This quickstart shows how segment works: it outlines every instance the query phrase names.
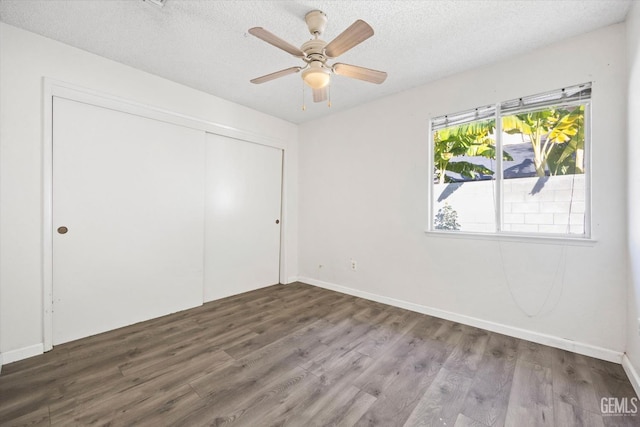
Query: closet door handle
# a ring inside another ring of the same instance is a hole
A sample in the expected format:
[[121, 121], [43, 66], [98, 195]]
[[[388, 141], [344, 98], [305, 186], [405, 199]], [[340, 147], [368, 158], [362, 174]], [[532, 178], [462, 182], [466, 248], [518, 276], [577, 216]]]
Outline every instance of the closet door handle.
[[58, 227], [57, 232], [60, 234], [66, 234], [68, 232], [68, 228], [64, 226], [60, 226], [62, 227]]
[[278, 220], [277, 218], [275, 221], [276, 224], [279, 224], [280, 222], [279, 218]]

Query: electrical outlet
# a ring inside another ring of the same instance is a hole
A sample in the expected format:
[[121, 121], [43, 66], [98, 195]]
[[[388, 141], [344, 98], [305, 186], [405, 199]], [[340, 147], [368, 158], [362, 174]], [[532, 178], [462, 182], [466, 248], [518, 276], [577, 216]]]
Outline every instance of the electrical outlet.
[[356, 271], [357, 269], [357, 263], [356, 261], [352, 259], [351, 262], [351, 269], [352, 271]]

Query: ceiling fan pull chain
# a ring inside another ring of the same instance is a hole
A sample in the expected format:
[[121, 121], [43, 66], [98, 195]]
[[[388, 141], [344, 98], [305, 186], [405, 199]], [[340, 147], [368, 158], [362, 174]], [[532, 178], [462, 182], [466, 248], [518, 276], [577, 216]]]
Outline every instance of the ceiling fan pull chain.
[[305, 84], [303, 80], [302, 82], [302, 111], [306, 111], [305, 98]]

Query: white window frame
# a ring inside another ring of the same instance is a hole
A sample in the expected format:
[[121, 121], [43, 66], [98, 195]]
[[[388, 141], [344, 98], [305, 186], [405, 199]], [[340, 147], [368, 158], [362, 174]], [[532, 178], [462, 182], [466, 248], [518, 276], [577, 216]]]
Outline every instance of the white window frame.
[[[549, 102], [545, 105], [525, 105], [518, 109], [513, 108], [503, 111], [504, 104], [511, 104], [517, 100], [508, 101], [487, 106], [476, 108], [475, 111], [495, 108], [496, 160], [496, 168], [494, 182], [496, 215], [494, 232], [474, 232], [459, 230], [442, 230], [434, 228], [435, 193], [434, 188], [434, 136], [433, 122], [447, 116], [452, 117], [468, 115], [475, 110], [465, 111], [445, 116], [429, 118], [428, 157], [429, 182], [428, 199], [428, 216], [426, 232], [429, 236], [445, 237], [516, 241], [539, 243], [585, 244], [589, 245], [596, 242], [592, 234], [591, 172], [592, 166], [591, 139], [592, 115], [591, 117], [592, 100], [591, 93], [588, 98], [561, 102]], [[521, 113], [525, 111], [538, 111], [553, 106], [576, 106], [585, 105], [584, 127], [585, 137], [585, 152], [584, 156], [585, 168], [585, 203], [584, 234], [569, 234], [502, 231], [504, 210], [503, 189], [504, 184], [502, 157], [499, 153], [503, 151], [501, 117]], [[562, 89], [519, 99], [543, 97], [547, 94], [563, 93], [566, 89]], [[567, 88], [567, 90], [584, 87], [593, 88], [592, 82]]]

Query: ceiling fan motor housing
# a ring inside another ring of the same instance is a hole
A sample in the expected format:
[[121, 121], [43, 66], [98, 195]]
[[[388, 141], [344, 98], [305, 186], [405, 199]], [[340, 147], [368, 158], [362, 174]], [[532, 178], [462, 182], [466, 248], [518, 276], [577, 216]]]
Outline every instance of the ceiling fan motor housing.
[[321, 35], [324, 31], [326, 27], [328, 21], [327, 17], [325, 13], [319, 10], [313, 10], [305, 15], [305, 20], [309, 29], [309, 31], [312, 35], [317, 36]]
[[325, 87], [329, 84], [331, 75], [334, 74], [378, 84], [383, 83], [387, 76], [385, 72], [347, 64], [339, 63], [328, 65], [326, 61], [341, 55], [374, 35], [374, 31], [369, 24], [359, 19], [328, 43], [318, 37], [324, 32], [328, 21], [326, 14], [318, 10], [313, 10], [305, 15], [305, 20], [313, 39], [306, 42], [299, 48], [283, 40], [261, 27], [254, 27], [249, 29], [249, 33], [305, 62], [305, 65], [291, 67], [251, 80], [252, 83], [262, 83], [301, 71], [304, 82], [314, 90], [314, 102], [319, 102], [326, 99], [326, 92]]
[[301, 50], [305, 53], [305, 60], [308, 64], [313, 61], [319, 61], [323, 63], [323, 64], [327, 61], [327, 57], [324, 53], [324, 49], [327, 44], [328, 43], [324, 41], [319, 39], [314, 39], [306, 42], [301, 46]]

